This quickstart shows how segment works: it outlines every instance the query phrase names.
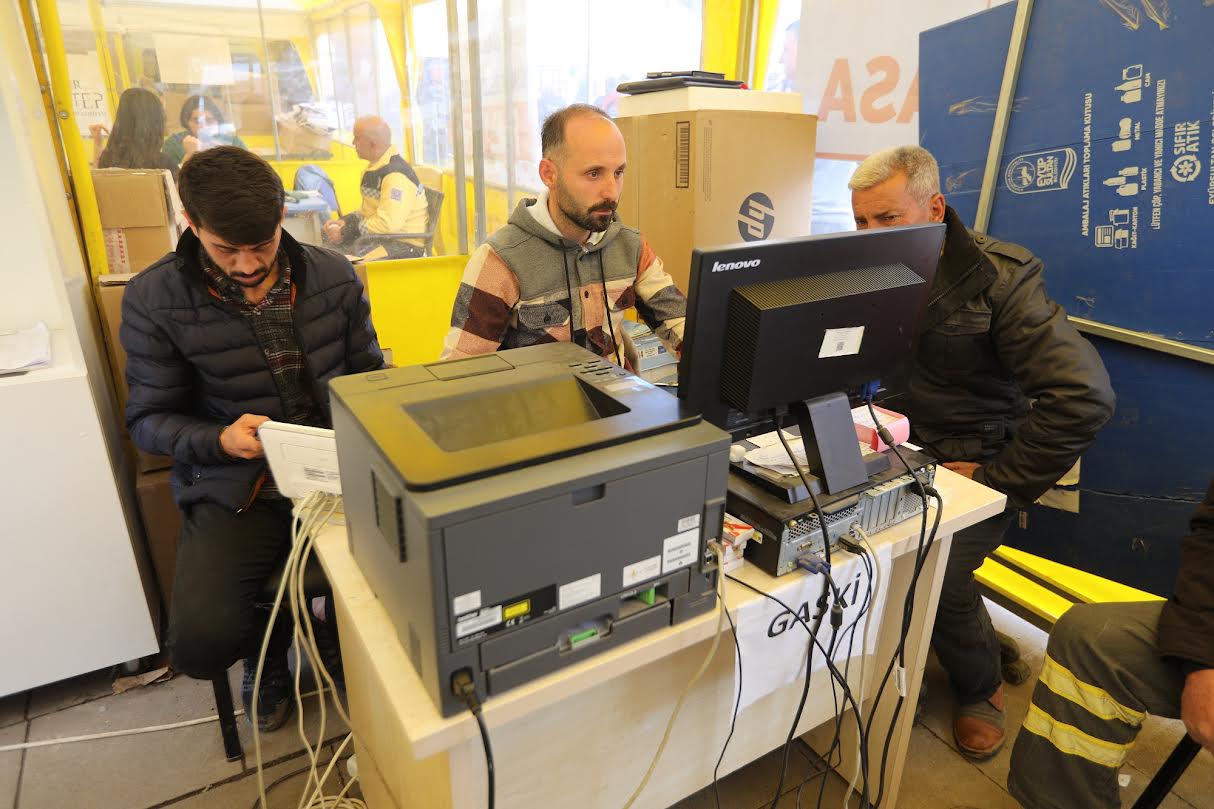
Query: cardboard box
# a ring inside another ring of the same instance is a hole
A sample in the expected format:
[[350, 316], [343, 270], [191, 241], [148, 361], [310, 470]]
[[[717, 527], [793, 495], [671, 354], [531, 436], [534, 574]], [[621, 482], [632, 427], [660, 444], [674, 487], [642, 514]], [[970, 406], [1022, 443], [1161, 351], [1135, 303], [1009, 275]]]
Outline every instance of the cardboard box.
[[329, 156], [332, 137], [330, 133], [320, 133], [310, 128], [303, 126], [287, 116], [280, 116], [277, 121], [278, 129], [279, 147], [282, 155], [314, 155], [320, 153]]
[[624, 96], [618, 101], [618, 115], [631, 117], [694, 110], [735, 110], [751, 112], [772, 112], [799, 113], [803, 110], [801, 94], [786, 92], [760, 92], [749, 90], [713, 87], [687, 87], [664, 91]]
[[687, 291], [692, 249], [747, 242], [809, 235], [810, 229], [816, 118], [805, 114], [743, 110], [693, 110], [617, 118], [627, 146], [631, 181], [626, 182], [619, 206], [620, 220], [641, 230], [680, 289]]
[[139, 474], [136, 479], [136, 492], [149, 555], [154, 569], [163, 605], [166, 611], [171, 603], [175, 570], [177, 543], [181, 525], [180, 513], [172, 497], [168, 470]]
[[249, 100], [243, 103], [234, 103], [232, 110], [232, 121], [237, 133], [242, 136], [253, 135], [271, 135], [273, 125], [271, 108], [266, 101]]
[[[97, 291], [107, 349], [114, 377], [119, 407], [119, 417], [123, 419], [128, 393], [125, 377], [126, 356], [119, 339], [119, 329], [121, 322], [121, 305], [126, 283], [133, 274], [114, 274], [99, 276]], [[171, 466], [171, 459], [165, 456], [153, 455], [135, 448], [137, 468], [142, 473], [165, 469]]]
[[166, 137], [183, 129], [180, 119], [180, 113], [189, 94], [173, 91], [165, 91], [162, 95], [161, 99], [164, 106], [166, 118]]
[[101, 169], [93, 171], [93, 180], [111, 273], [128, 273], [142, 270], [174, 249], [179, 235], [174, 207], [171, 175], [165, 170]]

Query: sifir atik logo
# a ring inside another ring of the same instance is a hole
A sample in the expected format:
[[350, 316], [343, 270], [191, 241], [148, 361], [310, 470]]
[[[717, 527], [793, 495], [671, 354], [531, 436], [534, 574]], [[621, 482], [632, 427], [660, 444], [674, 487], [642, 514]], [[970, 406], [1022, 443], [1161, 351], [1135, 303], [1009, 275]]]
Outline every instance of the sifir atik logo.
[[715, 273], [733, 270], [752, 268], [758, 267], [761, 263], [761, 259], [752, 259], [752, 260], [728, 262], [714, 262], [711, 272]]
[[[768, 638], [773, 638], [783, 634], [787, 630], [801, 626], [798, 618], [810, 627], [817, 616], [816, 612], [811, 611], [810, 603], [806, 601], [801, 604], [795, 615], [787, 610], [783, 610], [774, 617], [767, 631]], [[857, 571], [855, 578], [846, 588], [842, 589], [840, 593], [849, 605], [855, 604], [860, 598], [860, 583], [861, 573]]]

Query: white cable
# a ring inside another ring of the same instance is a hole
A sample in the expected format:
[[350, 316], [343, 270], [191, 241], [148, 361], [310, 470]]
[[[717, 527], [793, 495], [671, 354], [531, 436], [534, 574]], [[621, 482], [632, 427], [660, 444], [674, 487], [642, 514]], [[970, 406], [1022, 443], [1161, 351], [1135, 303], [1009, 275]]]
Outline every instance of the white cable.
[[[299, 805], [308, 809], [367, 809], [363, 801], [346, 797], [345, 793], [353, 783], [353, 778], [337, 797], [323, 796], [323, 783], [330, 773], [339, 754], [334, 756], [323, 778], [318, 775], [320, 751], [326, 719], [325, 693], [336, 693], [336, 685], [320, 658], [304, 591], [306, 566], [315, 536], [334, 514], [340, 503], [339, 496], [313, 492], [293, 510], [292, 544], [270, 614], [258, 661], [254, 682], [253, 713], [255, 717], [261, 677], [273, 630], [286, 592], [293, 619], [293, 643], [296, 653], [295, 697], [300, 714], [298, 726], [310, 763], [306, 789]], [[303, 728], [302, 701], [299, 673], [302, 663], [301, 652], [309, 658], [314, 672], [322, 678], [320, 692], [320, 734], [316, 747], [312, 747]], [[257, 722], [252, 721], [259, 801], [263, 809], [268, 806], [260, 744], [260, 734]], [[338, 698], [333, 701], [348, 727], [351, 723]], [[354, 736], [351, 731], [342, 747]], [[335, 616], [326, 616], [330, 620], [335, 620]]]
[[[0, 753], [13, 752], [30, 749], [132, 735], [170, 730], [218, 721], [220, 716], [216, 715], [167, 724], [132, 729], [112, 731], [80, 736], [60, 738], [0, 746]], [[243, 714], [243, 709], [239, 709], [234, 712], [235, 717]]]
[[[859, 693], [857, 701], [857, 708], [862, 709], [864, 704], [865, 676], [865, 668], [867, 660], [868, 639], [874, 603], [880, 594], [881, 573], [880, 560], [871, 545], [868, 536], [858, 523], [853, 526], [873, 563], [874, 571], [869, 609], [866, 615], [862, 637], [862, 645]], [[858, 750], [856, 768], [843, 799], [843, 809], [848, 809], [851, 795], [855, 791], [861, 772], [860, 762], [864, 752]], [[857, 721], [861, 723], [862, 717], [857, 715]], [[859, 748], [859, 733], [856, 740]]]
[[[111, 731], [79, 736], [67, 737], [0, 746], [0, 753], [13, 752], [37, 748], [90, 741], [171, 730], [219, 721], [218, 714], [174, 723], [122, 730]], [[243, 707], [234, 711], [233, 717], [244, 715]], [[311, 691], [302, 696], [306, 698], [317, 695], [319, 691]]]
[[669, 740], [674, 724], [691, 689], [706, 671], [718, 648], [725, 621], [725, 611], [724, 588], [725, 572], [723, 568], [724, 554], [720, 544], [713, 542], [718, 566], [717, 575], [718, 618], [711, 646], [701, 665], [685, 686], [676, 703], [651, 763], [640, 783], [622, 809], [629, 809], [643, 791], [656, 769], [657, 764]]

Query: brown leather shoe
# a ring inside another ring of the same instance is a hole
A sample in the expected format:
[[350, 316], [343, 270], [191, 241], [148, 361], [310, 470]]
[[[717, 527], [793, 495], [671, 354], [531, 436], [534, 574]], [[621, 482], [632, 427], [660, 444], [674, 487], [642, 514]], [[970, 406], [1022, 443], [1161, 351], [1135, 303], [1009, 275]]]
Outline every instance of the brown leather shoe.
[[964, 757], [975, 762], [985, 761], [995, 756], [1001, 749], [1005, 741], [1004, 720], [1005, 694], [1002, 683], [993, 695], [986, 701], [961, 706], [954, 722], [954, 737], [959, 750]]

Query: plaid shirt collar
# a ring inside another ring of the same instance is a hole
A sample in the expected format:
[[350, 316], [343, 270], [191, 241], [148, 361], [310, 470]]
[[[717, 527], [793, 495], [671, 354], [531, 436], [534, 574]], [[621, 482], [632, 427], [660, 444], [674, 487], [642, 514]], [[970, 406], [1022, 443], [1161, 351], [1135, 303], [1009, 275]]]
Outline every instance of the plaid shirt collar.
[[208, 286], [216, 292], [223, 301], [248, 312], [260, 311], [287, 296], [288, 302], [291, 288], [291, 266], [286, 251], [280, 246], [276, 259], [277, 266], [279, 270], [279, 278], [261, 301], [255, 304], [246, 300], [243, 288], [215, 266], [203, 247], [199, 244], [199, 260]]

